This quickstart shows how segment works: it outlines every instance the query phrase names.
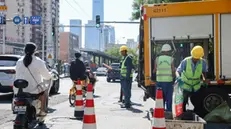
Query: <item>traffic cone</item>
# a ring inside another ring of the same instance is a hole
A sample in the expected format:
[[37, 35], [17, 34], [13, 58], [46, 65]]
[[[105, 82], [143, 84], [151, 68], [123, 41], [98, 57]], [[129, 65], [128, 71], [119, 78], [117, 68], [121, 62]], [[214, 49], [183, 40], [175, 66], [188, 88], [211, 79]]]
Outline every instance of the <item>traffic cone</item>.
[[81, 129], [96, 129], [96, 119], [94, 107], [93, 92], [93, 86], [92, 84], [88, 84], [88, 86], [86, 98], [86, 103], [84, 111], [83, 126], [83, 128]]
[[159, 87], [156, 91], [155, 107], [154, 110], [153, 114], [152, 129], [166, 129], [165, 116], [164, 116], [163, 95], [161, 87], [160, 89]]
[[82, 120], [83, 119], [84, 111], [83, 102], [82, 89], [81, 82], [82, 81], [78, 80], [76, 86], [76, 90], [77, 88], [76, 93], [75, 108], [74, 115], [77, 119]]

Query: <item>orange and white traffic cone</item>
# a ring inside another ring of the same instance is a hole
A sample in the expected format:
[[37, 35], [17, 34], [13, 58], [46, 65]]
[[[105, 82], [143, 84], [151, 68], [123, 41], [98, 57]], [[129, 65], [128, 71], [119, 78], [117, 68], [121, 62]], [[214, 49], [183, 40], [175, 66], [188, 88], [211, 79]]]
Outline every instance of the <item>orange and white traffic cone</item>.
[[78, 80], [76, 86], [76, 90], [77, 88], [76, 93], [75, 108], [74, 115], [77, 119], [82, 120], [83, 119], [84, 111], [83, 102], [82, 89], [81, 82], [82, 81]]
[[165, 117], [164, 112], [163, 96], [163, 93], [161, 88], [158, 88], [156, 91], [155, 107], [154, 110], [153, 114], [152, 129], [166, 129]]
[[83, 128], [81, 129], [96, 129], [96, 119], [94, 106], [93, 91], [93, 86], [92, 84], [88, 84], [88, 86], [86, 98], [86, 103], [84, 111], [83, 126]]

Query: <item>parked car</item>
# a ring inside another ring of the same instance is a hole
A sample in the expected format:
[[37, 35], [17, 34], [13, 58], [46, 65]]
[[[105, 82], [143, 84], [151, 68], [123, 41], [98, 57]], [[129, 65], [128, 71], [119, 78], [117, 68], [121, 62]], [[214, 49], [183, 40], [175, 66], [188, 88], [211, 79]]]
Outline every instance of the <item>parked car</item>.
[[[0, 92], [5, 92], [5, 93], [9, 92], [13, 92], [13, 85], [15, 78], [15, 69], [17, 61], [22, 57], [19, 55], [0, 55]], [[59, 76], [57, 70], [50, 68], [52, 67], [47, 66], [50, 72], [51, 71], [54, 76], [57, 76], [57, 79], [53, 81], [53, 86], [51, 88], [50, 92], [53, 93], [58, 93], [59, 87]]]
[[99, 76], [106, 76], [107, 74], [107, 68], [103, 67], [99, 67], [95, 72], [96, 75]]
[[21, 57], [22, 56], [16, 55], [0, 55], [0, 92], [13, 92], [13, 83], [15, 79], [15, 67], [17, 62]]
[[112, 70], [108, 70], [107, 75], [107, 82], [111, 82], [111, 79], [114, 83], [115, 81], [120, 79], [120, 70], [119, 66], [120, 68], [120, 63], [113, 63], [109, 66], [113, 69]]

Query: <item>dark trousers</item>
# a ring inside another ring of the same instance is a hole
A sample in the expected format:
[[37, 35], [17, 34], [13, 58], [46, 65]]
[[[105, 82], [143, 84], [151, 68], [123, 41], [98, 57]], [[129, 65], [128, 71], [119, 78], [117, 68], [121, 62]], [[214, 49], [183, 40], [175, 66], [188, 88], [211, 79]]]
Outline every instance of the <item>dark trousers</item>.
[[166, 105], [166, 110], [168, 111], [172, 111], [172, 103], [173, 89], [173, 82], [158, 82], [156, 83], [157, 87], [163, 88], [162, 89], [163, 95], [163, 99], [164, 107], [165, 109], [165, 103]]
[[121, 101], [122, 103], [123, 99], [123, 94], [122, 90], [122, 86], [121, 84], [120, 91], [120, 96], [119, 101]]
[[125, 99], [125, 104], [126, 106], [130, 106], [131, 105], [130, 101], [131, 102], [130, 100], [131, 96], [131, 89], [132, 83], [132, 79], [121, 79], [122, 92], [123, 92]]
[[183, 111], [186, 112], [186, 106], [188, 103], [189, 98], [192, 96], [192, 92], [191, 92], [184, 90], [183, 91], [183, 99], [184, 97], [183, 106]]

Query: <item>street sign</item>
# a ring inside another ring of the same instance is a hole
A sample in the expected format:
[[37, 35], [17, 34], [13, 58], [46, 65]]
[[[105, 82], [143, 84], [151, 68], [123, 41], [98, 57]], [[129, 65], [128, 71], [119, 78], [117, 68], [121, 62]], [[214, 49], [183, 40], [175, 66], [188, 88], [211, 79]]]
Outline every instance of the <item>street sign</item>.
[[29, 17], [24, 17], [23, 23], [25, 24], [29, 24]]
[[51, 59], [52, 57], [51, 53], [50, 55], [49, 53], [48, 58]]
[[15, 16], [13, 19], [14, 24], [20, 24], [21, 20], [22, 21], [20, 17], [19, 16]]
[[0, 6], [0, 10], [2, 11], [6, 11], [7, 10], [7, 6]]
[[42, 16], [31, 16], [30, 19], [30, 24], [33, 25], [40, 25], [42, 20], [41, 17]]

